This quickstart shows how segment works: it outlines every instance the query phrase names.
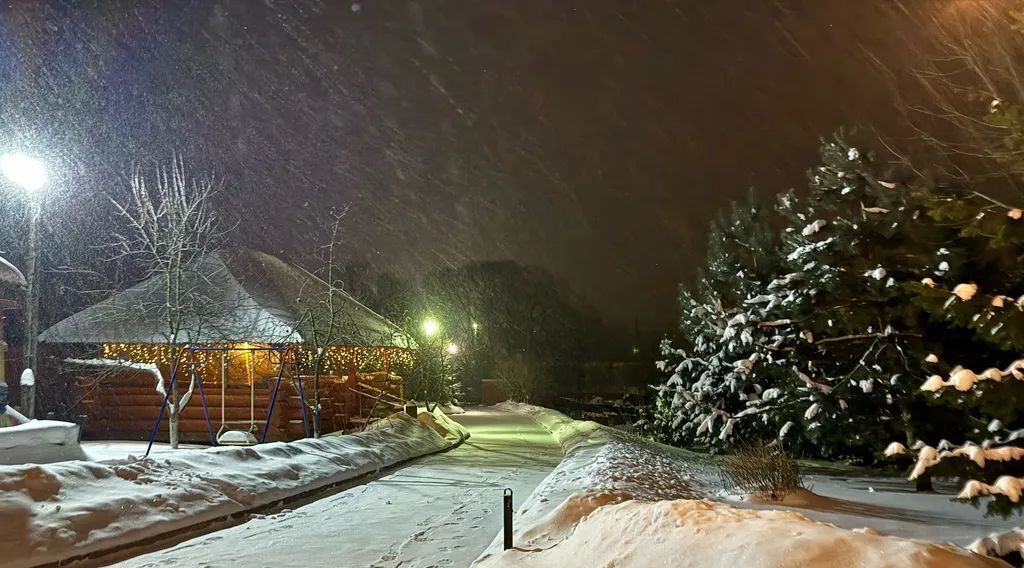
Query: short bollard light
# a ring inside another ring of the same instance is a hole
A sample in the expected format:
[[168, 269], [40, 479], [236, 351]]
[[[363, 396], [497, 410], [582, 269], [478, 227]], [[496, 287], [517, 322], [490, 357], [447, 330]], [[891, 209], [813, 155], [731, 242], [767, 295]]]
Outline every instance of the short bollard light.
[[513, 492], [511, 488], [506, 488], [504, 491], [503, 501], [504, 523], [504, 551], [513, 548], [512, 532], [513, 528], [512, 524], [513, 506]]

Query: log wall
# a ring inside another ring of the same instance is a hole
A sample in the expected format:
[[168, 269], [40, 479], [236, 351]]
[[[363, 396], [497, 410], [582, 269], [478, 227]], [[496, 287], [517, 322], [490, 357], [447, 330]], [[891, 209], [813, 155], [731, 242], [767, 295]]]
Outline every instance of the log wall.
[[[85, 439], [147, 440], [159, 411], [163, 396], [156, 391], [152, 375], [128, 371], [113, 373], [108, 371], [97, 375], [76, 376], [75, 384], [81, 403], [81, 413], [86, 416], [84, 434]], [[400, 377], [383, 373], [368, 373], [355, 377], [321, 376], [321, 433], [359, 430], [369, 417], [370, 405], [351, 392], [348, 387], [356, 382], [372, 384], [397, 396], [402, 397]], [[228, 381], [223, 397], [219, 379], [204, 379], [203, 384], [211, 425], [215, 436], [221, 426], [223, 401], [223, 419], [231, 423], [228, 428], [248, 430], [250, 425], [250, 387], [246, 381]], [[290, 377], [283, 377], [268, 431], [268, 441], [292, 440], [304, 437], [303, 410], [298, 391]], [[198, 388], [181, 414], [179, 430], [180, 441], [202, 443], [210, 441]], [[255, 436], [259, 438], [263, 430], [276, 376], [260, 376], [254, 378]], [[304, 394], [309, 402], [312, 396], [312, 378], [300, 377]], [[156, 438], [164, 442], [169, 438], [166, 413]], [[179, 380], [179, 396], [187, 390], [188, 380], [183, 378]], [[307, 421], [311, 421], [311, 414], [306, 410]]]

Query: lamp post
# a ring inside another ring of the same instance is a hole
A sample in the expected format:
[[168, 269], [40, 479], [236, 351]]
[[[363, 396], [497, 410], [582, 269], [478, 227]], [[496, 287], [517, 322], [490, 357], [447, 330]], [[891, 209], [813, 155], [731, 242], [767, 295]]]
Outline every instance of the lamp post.
[[432, 337], [440, 331], [440, 325], [437, 320], [431, 317], [427, 317], [423, 322], [421, 327], [424, 335], [429, 338]]
[[40, 161], [22, 154], [7, 154], [0, 157], [0, 172], [12, 183], [25, 191], [29, 200], [29, 228], [25, 267], [26, 291], [24, 365], [26, 369], [35, 369], [37, 356], [36, 347], [38, 332], [38, 312], [39, 296], [38, 269], [39, 225], [41, 214], [41, 206], [38, 192], [46, 184], [47, 176], [45, 168]]

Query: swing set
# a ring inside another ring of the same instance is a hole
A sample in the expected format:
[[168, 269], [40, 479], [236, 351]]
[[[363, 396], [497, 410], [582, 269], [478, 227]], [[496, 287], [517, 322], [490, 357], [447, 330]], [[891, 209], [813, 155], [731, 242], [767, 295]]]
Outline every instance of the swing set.
[[[175, 381], [184, 360], [188, 360], [189, 389], [183, 399], [179, 413], [187, 403], [193, 388], [198, 390], [211, 446], [226, 445], [253, 445], [266, 442], [273, 413], [284, 374], [289, 347], [271, 346], [261, 347], [242, 344], [223, 346], [203, 346], [187, 345], [182, 348], [173, 364], [170, 381]], [[249, 381], [249, 421], [226, 420], [226, 408], [228, 369], [228, 357], [233, 352], [245, 352]], [[220, 425], [215, 436], [210, 417], [201, 375], [196, 369], [197, 364], [193, 355], [197, 352], [220, 352], [221, 411]], [[255, 384], [253, 356], [255, 352], [266, 352], [268, 356], [276, 353], [278, 357], [276, 378], [259, 438], [256, 435], [259, 429], [255, 413]], [[145, 457], [149, 456], [168, 405], [171, 389], [166, 387], [163, 401], [150, 435]], [[293, 384], [300, 398], [304, 435], [310, 437], [310, 420], [307, 416], [307, 407], [300, 377], [295, 373], [292, 378]]]

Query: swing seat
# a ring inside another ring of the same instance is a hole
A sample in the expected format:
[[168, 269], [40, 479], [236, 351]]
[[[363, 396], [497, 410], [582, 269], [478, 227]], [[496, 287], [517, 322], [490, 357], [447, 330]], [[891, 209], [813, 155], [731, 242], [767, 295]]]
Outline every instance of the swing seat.
[[252, 432], [244, 430], [227, 430], [218, 435], [217, 442], [218, 445], [227, 445], [244, 446], [255, 445], [259, 442]]

